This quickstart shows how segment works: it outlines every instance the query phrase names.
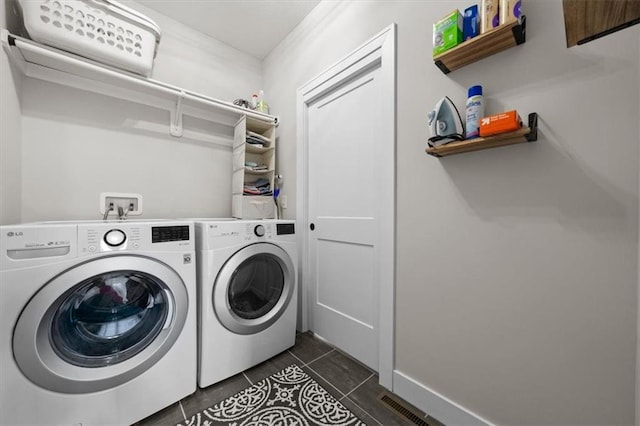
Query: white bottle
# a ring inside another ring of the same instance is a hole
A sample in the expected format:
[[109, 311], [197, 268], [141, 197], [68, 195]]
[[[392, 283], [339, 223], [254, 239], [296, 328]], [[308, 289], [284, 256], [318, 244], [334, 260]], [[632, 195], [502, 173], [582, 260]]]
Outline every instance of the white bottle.
[[484, 116], [484, 107], [482, 86], [478, 85], [468, 88], [468, 98], [466, 104], [466, 139], [473, 139], [479, 137], [479, 129], [480, 121]]
[[264, 91], [260, 89], [259, 93], [257, 105], [257, 110], [264, 113], [268, 114], [269, 112], [269, 108], [267, 103], [264, 98]]

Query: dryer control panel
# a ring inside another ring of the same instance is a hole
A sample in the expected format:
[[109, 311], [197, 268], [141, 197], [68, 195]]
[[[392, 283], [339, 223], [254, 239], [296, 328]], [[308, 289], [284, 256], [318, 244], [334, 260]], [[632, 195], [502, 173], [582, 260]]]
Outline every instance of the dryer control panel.
[[257, 241], [268, 240], [273, 237], [273, 224], [266, 222], [246, 222], [244, 225], [244, 241]]
[[206, 250], [229, 247], [238, 244], [261, 242], [295, 241], [296, 237], [295, 232], [295, 221], [291, 220], [217, 220], [200, 220], [195, 222], [196, 229], [198, 230], [197, 245], [197, 250]]

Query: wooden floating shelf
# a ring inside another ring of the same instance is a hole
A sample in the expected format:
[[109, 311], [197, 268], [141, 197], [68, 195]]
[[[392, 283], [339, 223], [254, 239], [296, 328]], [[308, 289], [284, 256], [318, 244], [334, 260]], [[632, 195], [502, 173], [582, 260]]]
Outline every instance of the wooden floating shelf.
[[436, 66], [445, 74], [463, 67], [497, 53], [525, 42], [526, 18], [523, 14], [520, 21], [515, 20], [501, 25], [472, 39], [465, 41], [457, 46], [438, 55], [433, 58]]
[[494, 136], [484, 137], [454, 142], [434, 147], [429, 147], [425, 150], [427, 154], [437, 157], [441, 157], [503, 146], [527, 142], [532, 142], [537, 140], [537, 113], [532, 113], [528, 115], [529, 127], [523, 127], [515, 131], [496, 135]]
[[583, 44], [633, 25], [640, 24], [640, 2], [636, 0], [563, 0], [563, 9], [567, 47]]

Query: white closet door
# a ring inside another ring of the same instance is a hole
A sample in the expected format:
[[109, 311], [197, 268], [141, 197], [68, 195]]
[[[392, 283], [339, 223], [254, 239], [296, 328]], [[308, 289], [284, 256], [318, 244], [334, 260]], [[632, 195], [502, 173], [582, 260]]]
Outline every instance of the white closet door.
[[298, 90], [298, 154], [299, 186], [298, 223], [307, 229], [301, 235], [302, 287], [303, 329], [308, 328], [379, 373], [380, 384], [392, 390], [394, 315], [395, 136], [395, 25], [391, 25], [329, 69]]
[[374, 68], [334, 92], [329, 93], [310, 106], [308, 118], [309, 140], [309, 220], [314, 226], [310, 241], [311, 275], [315, 287], [313, 311], [313, 330], [374, 370], [378, 371], [378, 302], [379, 276], [377, 272], [378, 220], [377, 207], [380, 200], [376, 170], [383, 159], [377, 155], [377, 147], [381, 144], [379, 124], [381, 111], [377, 75], [378, 68]]

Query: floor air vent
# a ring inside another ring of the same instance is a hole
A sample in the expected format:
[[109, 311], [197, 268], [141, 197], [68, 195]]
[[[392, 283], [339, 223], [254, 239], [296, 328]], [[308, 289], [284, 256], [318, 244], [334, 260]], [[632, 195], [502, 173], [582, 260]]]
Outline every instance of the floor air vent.
[[421, 413], [416, 409], [412, 407], [407, 407], [404, 402], [401, 401], [396, 397], [384, 391], [378, 398], [383, 404], [386, 407], [393, 412], [405, 419], [411, 424], [422, 426], [432, 426], [424, 419], [425, 415]]

